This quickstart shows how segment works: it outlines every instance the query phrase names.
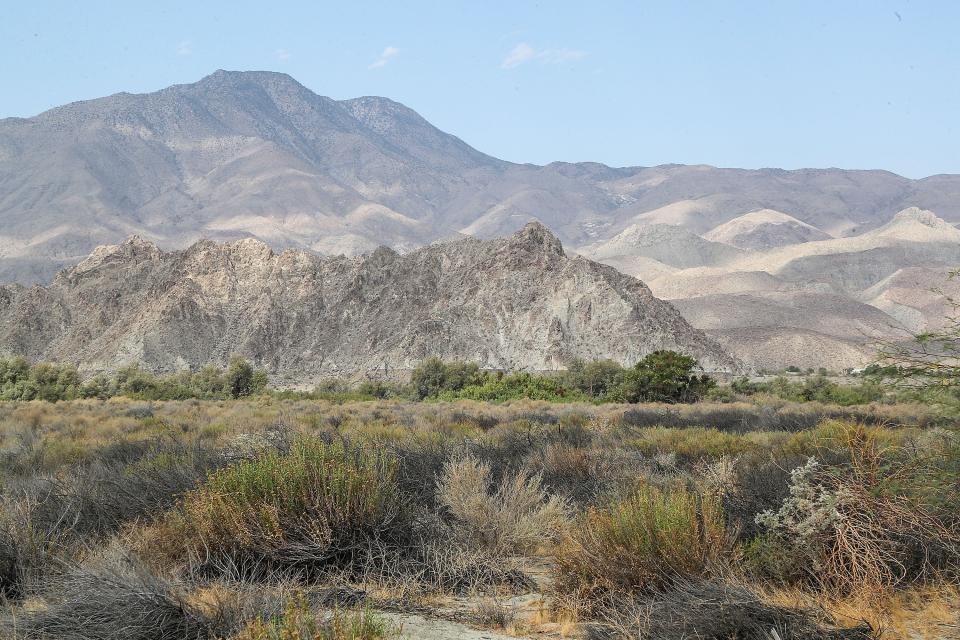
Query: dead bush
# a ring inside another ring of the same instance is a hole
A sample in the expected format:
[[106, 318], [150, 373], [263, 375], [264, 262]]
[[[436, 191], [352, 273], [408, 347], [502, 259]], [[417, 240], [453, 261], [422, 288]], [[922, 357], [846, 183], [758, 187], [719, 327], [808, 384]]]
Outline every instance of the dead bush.
[[450, 460], [446, 463], [437, 484], [438, 500], [454, 520], [454, 529], [465, 542], [492, 551], [506, 553], [520, 553], [532, 551], [542, 544], [556, 539], [568, 524], [570, 508], [565, 501], [555, 496], [548, 496], [542, 486], [540, 477], [522, 471], [504, 476], [497, 487], [492, 484], [490, 466], [468, 455]]
[[137, 520], [146, 521], [158, 516], [173, 504], [178, 497], [193, 488], [206, 471], [219, 463], [219, 458], [209, 451], [166, 443], [131, 463], [94, 463], [54, 477], [35, 477], [10, 483], [0, 497], [0, 594], [14, 598], [23, 596], [37, 585], [50, 564], [58, 559], [70, 559], [76, 550], [92, 540], [115, 534], [126, 524]]
[[2, 623], [3, 636], [17, 640], [114, 640], [197, 640], [214, 637], [210, 629], [215, 623], [187, 603], [181, 592], [173, 585], [155, 576], [134, 558], [113, 552], [84, 567], [75, 567], [47, 581], [43, 594], [43, 606], [20, 610], [18, 616], [5, 619]]
[[813, 611], [787, 608], [766, 603], [746, 585], [727, 579], [686, 579], [673, 582], [669, 589], [660, 590], [637, 597], [613, 598], [600, 614], [601, 623], [593, 632], [594, 637], [646, 640], [811, 640], [868, 640], [874, 637], [869, 626], [842, 629], [830, 625]]
[[960, 564], [960, 534], [955, 521], [944, 521], [928, 507], [926, 501], [932, 489], [929, 481], [938, 479], [939, 475], [930, 476], [924, 458], [906, 456], [904, 451], [881, 440], [877, 430], [859, 423], [845, 423], [837, 428], [837, 444], [849, 453], [849, 463], [841, 467], [824, 467], [813, 457], [792, 472], [790, 493], [777, 511], [766, 511], [756, 517], [765, 532], [747, 547], [750, 563], [763, 575], [779, 580], [799, 580], [827, 590], [846, 593], [866, 588], [883, 589], [931, 579], [945, 572], [956, 572]]

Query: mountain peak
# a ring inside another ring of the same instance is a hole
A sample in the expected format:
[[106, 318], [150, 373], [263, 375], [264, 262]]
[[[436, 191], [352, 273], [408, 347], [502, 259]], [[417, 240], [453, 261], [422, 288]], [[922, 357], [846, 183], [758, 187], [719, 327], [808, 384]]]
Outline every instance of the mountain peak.
[[538, 253], [553, 256], [561, 257], [565, 256], [561, 241], [551, 230], [538, 220], [529, 222], [509, 239], [509, 249], [518, 249], [526, 253]]
[[893, 223], [916, 222], [928, 227], [935, 228], [940, 228], [951, 227], [951, 225], [936, 215], [933, 211], [920, 209], [919, 207], [913, 206], [902, 210], [895, 214], [891, 222]]
[[288, 83], [293, 85], [302, 86], [301, 84], [288, 74], [281, 72], [258, 70], [243, 71], [219, 69], [192, 84], [199, 85], [205, 85], [228, 82], [245, 81], [261, 82], [266, 81]]

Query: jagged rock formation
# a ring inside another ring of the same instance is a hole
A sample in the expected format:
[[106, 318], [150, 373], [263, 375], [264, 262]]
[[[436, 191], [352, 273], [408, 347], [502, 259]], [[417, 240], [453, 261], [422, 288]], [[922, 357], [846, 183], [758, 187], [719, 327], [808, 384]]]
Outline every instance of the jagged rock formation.
[[[873, 329], [887, 320], [872, 309], [887, 313], [891, 327], [912, 328], [935, 326], [944, 304], [938, 297], [919, 299], [895, 279], [903, 272], [922, 289], [942, 285], [942, 273], [960, 262], [960, 176], [944, 174], [915, 181], [883, 171], [740, 169], [677, 165], [613, 168], [595, 163], [520, 165], [490, 157], [436, 128], [411, 109], [385, 98], [369, 97], [338, 101], [316, 94], [282, 73], [219, 71], [197, 82], [142, 95], [122, 94], [58, 107], [32, 118], [0, 119], [0, 282], [48, 283], [59, 269], [80, 263], [97, 245], [113, 244], [135, 233], [166, 250], [185, 248], [203, 238], [224, 242], [254, 237], [278, 251], [293, 247], [325, 255], [358, 255], [384, 244], [402, 253], [460, 233], [487, 239], [512, 233], [533, 219], [549, 226], [570, 249], [644, 280], [658, 296], [679, 300], [716, 296], [755, 296], [746, 306], [759, 312], [721, 326], [700, 326], [746, 360], [774, 368], [829, 354], [835, 366], [859, 366], [872, 356], [845, 327], [853, 320]], [[710, 316], [702, 312], [705, 299], [680, 305], [694, 325]], [[9, 286], [0, 290], [0, 309], [31, 296]], [[769, 308], [771, 318], [791, 317], [791, 324], [770, 324], [759, 311]], [[51, 318], [23, 318], [25, 324], [54, 322]], [[18, 333], [26, 348], [37, 341]]]
[[385, 246], [365, 256], [324, 258], [302, 250], [288, 250], [276, 255], [265, 243], [250, 239], [223, 244], [203, 240], [182, 251], [166, 252], [135, 236], [119, 245], [99, 248], [80, 264], [59, 274], [49, 287], [0, 287], [0, 352], [79, 363], [85, 372], [111, 371], [132, 360], [157, 370], [173, 370], [226, 361], [232, 353], [241, 353], [276, 374], [301, 379], [407, 369], [429, 356], [475, 361], [485, 367], [536, 370], [560, 369], [572, 358], [612, 358], [628, 365], [654, 349], [667, 348], [691, 353], [709, 370], [732, 370], [739, 365], [705, 335], [688, 324], [672, 306], [654, 297], [642, 282], [584, 258], [566, 256], [559, 240], [541, 224], [531, 223], [511, 237], [486, 241], [470, 238], [430, 246], [402, 256]]

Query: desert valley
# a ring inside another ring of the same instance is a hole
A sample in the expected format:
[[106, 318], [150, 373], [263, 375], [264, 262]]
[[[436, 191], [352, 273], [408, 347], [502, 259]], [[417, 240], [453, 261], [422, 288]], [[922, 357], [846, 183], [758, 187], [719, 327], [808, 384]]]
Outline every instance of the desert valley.
[[[948, 3], [477, 3], [181, 3], [20, 3], [0, 20], [0, 59], [8, 60], [0, 118], [0, 640], [941, 640], [960, 637], [960, 176], [956, 148], [957, 8]], [[222, 65], [278, 70], [208, 72]]]

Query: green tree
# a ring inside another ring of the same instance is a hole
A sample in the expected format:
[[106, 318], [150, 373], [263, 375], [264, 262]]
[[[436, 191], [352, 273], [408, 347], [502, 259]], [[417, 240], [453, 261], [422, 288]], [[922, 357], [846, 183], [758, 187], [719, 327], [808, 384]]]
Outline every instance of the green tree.
[[618, 387], [622, 382], [625, 370], [620, 364], [612, 360], [600, 360], [586, 362], [578, 359], [571, 362], [564, 377], [566, 384], [573, 388], [596, 398], [603, 397]]
[[694, 371], [698, 365], [694, 358], [674, 351], [660, 350], [648, 354], [631, 369], [626, 370], [619, 392], [625, 401], [633, 403], [640, 402], [694, 402], [715, 386], [715, 382], [707, 375], [695, 375]]
[[446, 374], [446, 369], [443, 362], [439, 358], [431, 357], [423, 362], [414, 369], [411, 375], [411, 383], [415, 391], [417, 396], [420, 400], [438, 395], [443, 390]]
[[246, 359], [241, 356], [233, 356], [230, 361], [226, 376], [226, 387], [231, 397], [236, 398], [248, 397], [256, 391], [254, 381], [254, 368]]
[[445, 392], [456, 392], [481, 382], [483, 376], [475, 363], [459, 362], [444, 363], [439, 358], [433, 357], [424, 361], [414, 369], [411, 375], [411, 384], [419, 400], [435, 397]]

